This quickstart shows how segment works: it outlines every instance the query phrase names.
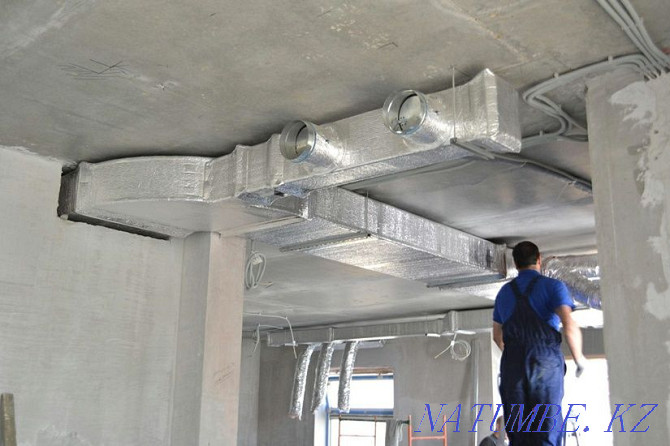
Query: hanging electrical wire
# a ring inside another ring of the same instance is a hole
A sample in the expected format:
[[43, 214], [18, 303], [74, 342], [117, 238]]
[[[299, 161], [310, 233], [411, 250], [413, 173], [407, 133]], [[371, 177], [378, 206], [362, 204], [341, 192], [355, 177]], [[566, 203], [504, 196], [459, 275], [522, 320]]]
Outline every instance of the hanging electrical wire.
[[451, 357], [456, 360], [463, 361], [470, 356], [471, 352], [471, 346], [469, 342], [462, 340], [456, 340], [458, 333], [454, 333], [454, 336], [449, 345], [443, 350], [434, 357], [435, 360], [445, 353], [450, 350], [451, 352]]
[[266, 269], [266, 257], [261, 253], [253, 250], [253, 240], [251, 243], [251, 252], [245, 266], [245, 271], [244, 282], [247, 290], [257, 288], [262, 279]]
[[[295, 359], [297, 359], [297, 353], [296, 348], [297, 344], [295, 340], [294, 333], [291, 322], [287, 316], [266, 315], [259, 313], [243, 312], [244, 315], [259, 317], [266, 318], [276, 318], [285, 320], [287, 322], [291, 337], [291, 346], [292, 346]], [[260, 330], [257, 326], [257, 334], [260, 338]], [[276, 328], [282, 328], [281, 326]]]
[[281, 330], [283, 327], [271, 325], [263, 324], [257, 324], [256, 331], [255, 329], [253, 338], [255, 342], [254, 349], [253, 347], [252, 353], [253, 355], [256, 351], [258, 346], [259, 346], [261, 338], [261, 334], [260, 331], [261, 327], [275, 329]]

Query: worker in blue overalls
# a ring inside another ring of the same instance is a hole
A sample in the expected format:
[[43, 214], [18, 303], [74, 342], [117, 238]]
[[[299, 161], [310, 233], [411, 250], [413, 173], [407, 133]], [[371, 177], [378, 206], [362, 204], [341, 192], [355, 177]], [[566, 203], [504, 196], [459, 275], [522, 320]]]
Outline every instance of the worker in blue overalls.
[[[527, 240], [515, 246], [512, 253], [519, 276], [503, 286], [496, 298], [493, 317], [493, 338], [502, 351], [500, 374], [500, 392], [510, 446], [540, 445], [545, 446], [562, 446], [562, 416], [558, 407], [547, 404], [561, 405], [564, 392], [565, 363], [561, 348], [560, 324], [562, 324], [568, 346], [577, 366], [577, 377], [584, 371], [585, 361], [582, 352], [582, 338], [580, 329], [571, 316], [574, 305], [565, 283], [540, 274], [541, 258], [538, 247]], [[550, 411], [545, 415], [554, 419], [546, 419], [542, 426], [537, 426], [548, 407]], [[523, 420], [535, 420], [529, 425], [523, 425]], [[532, 418], [532, 411], [538, 406], [538, 413]]]

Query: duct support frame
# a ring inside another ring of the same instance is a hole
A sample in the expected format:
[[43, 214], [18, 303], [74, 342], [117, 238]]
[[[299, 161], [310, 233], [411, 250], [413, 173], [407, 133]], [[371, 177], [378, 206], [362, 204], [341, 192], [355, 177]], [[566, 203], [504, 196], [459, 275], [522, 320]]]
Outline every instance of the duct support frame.
[[[338, 342], [395, 339], [412, 337], [439, 336], [456, 333], [473, 334], [491, 330], [491, 308], [472, 310], [454, 310], [445, 314], [428, 317], [407, 318], [400, 320], [391, 320], [374, 323], [331, 327], [311, 328], [300, 328], [294, 329], [294, 339], [297, 344], [303, 344]], [[292, 346], [293, 340], [288, 330], [266, 331], [266, 339], [268, 347]]]

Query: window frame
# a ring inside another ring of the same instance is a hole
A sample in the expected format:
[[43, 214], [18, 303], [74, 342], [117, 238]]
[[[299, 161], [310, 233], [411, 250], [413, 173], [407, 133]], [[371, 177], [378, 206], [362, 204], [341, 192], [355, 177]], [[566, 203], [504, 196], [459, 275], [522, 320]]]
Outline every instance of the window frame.
[[[326, 416], [326, 427], [325, 431], [326, 437], [326, 445], [331, 446], [331, 421], [334, 419], [341, 421], [354, 421], [383, 422], [387, 420], [393, 419], [395, 403], [395, 392], [393, 393], [393, 408], [353, 408], [345, 413], [341, 412], [337, 407], [330, 407], [329, 400], [326, 396], [325, 414]], [[395, 377], [392, 370], [375, 371], [361, 370], [354, 370], [352, 377], [352, 382], [357, 381], [390, 380], [394, 382]], [[335, 382], [339, 382], [339, 376], [335, 373], [328, 376], [328, 383]]]

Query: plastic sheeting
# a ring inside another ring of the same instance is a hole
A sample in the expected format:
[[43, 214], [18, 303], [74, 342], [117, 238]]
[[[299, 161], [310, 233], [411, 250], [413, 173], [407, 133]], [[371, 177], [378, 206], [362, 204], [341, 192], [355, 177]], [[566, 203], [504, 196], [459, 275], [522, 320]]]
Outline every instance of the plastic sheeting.
[[300, 419], [302, 418], [303, 406], [306, 384], [307, 376], [311, 357], [318, 344], [310, 344], [301, 354], [297, 361], [294, 376], [294, 382], [291, 397], [291, 402], [289, 412], [289, 417]]
[[320, 406], [324, 403], [327, 389], [328, 379], [335, 343], [322, 343], [318, 359], [311, 405], [311, 411], [316, 412]]
[[403, 425], [407, 423], [400, 420], [393, 419], [386, 421], [386, 425], [385, 446], [399, 446], [400, 442], [403, 437], [402, 433], [403, 429]]
[[350, 409], [350, 396], [352, 376], [356, 357], [359, 345], [359, 341], [351, 341], [346, 343], [342, 359], [339, 379], [338, 400], [338, 409], [342, 412], [347, 413]]
[[571, 293], [574, 300], [591, 308], [601, 309], [602, 305], [598, 275], [597, 257], [594, 255], [590, 256], [553, 257], [543, 261], [543, 271], [544, 275], [563, 281], [566, 285]]

